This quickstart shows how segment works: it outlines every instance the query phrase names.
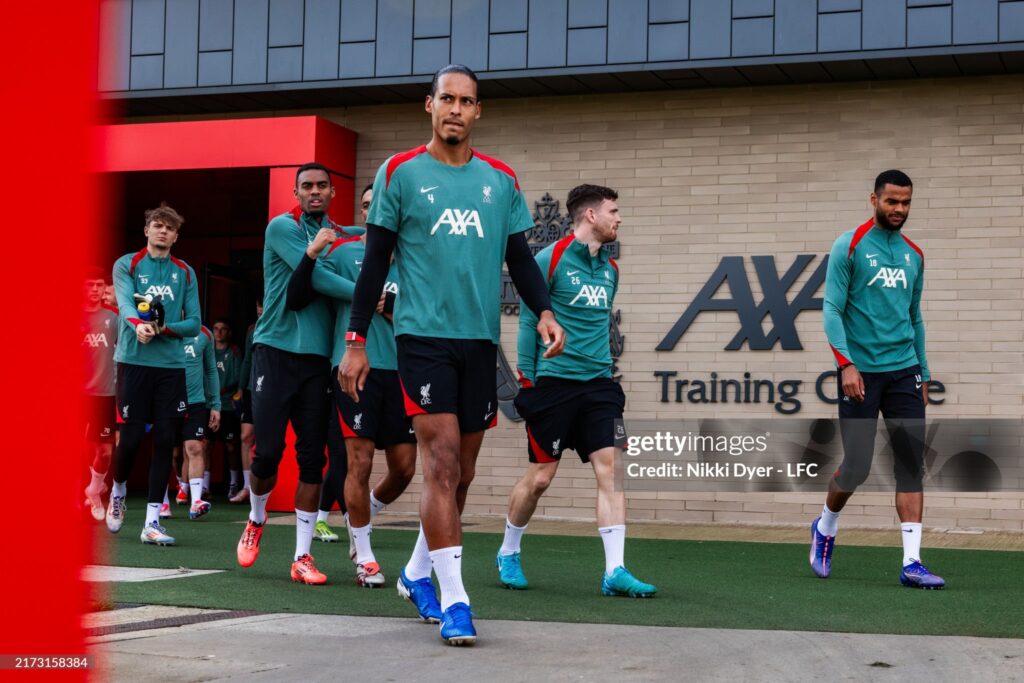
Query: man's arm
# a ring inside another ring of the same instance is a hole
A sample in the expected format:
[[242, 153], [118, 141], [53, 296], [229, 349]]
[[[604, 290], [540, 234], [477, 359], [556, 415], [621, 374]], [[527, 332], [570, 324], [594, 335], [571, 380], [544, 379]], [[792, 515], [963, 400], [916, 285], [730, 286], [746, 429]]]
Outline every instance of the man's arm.
[[[307, 255], [307, 248], [313, 245], [307, 245], [290, 219], [274, 219], [267, 227], [265, 244], [287, 264], [293, 271], [298, 268], [301, 262]], [[317, 262], [314, 266], [311, 278], [312, 286], [317, 292], [336, 298], [351, 297], [353, 283], [349, 280], [328, 272]]]
[[220, 387], [219, 376], [216, 363], [215, 353], [212, 342], [207, 341], [204, 347], [203, 354], [204, 388], [207, 402], [212, 410], [220, 410], [222, 405], [220, 395]]
[[112, 275], [119, 312], [119, 317], [133, 326], [137, 326], [143, 322], [137, 309], [134, 297], [135, 292], [134, 281], [129, 271], [128, 260], [122, 258], [115, 262]]
[[913, 289], [910, 310], [910, 316], [914, 334], [914, 342], [915, 350], [922, 373], [922, 380], [926, 382], [930, 381], [930, 372], [927, 360], [925, 346], [925, 327], [920, 308], [920, 304], [923, 292], [924, 268], [922, 263], [921, 270], [915, 282]]
[[839, 366], [852, 362], [842, 318], [847, 302], [853, 264], [849, 256], [849, 238], [845, 236], [836, 240], [831, 251], [827, 268], [823, 309], [824, 331]]
[[551, 305], [547, 282], [532, 255], [524, 231], [509, 236], [507, 240], [505, 261], [512, 281], [519, 293], [521, 300], [539, 319], [535, 328], [547, 349], [544, 354], [545, 358], [554, 357], [563, 351], [565, 340], [565, 332], [555, 320]]
[[167, 321], [164, 330], [164, 334], [175, 337], [193, 337], [200, 334], [201, 322], [197, 280], [194, 271], [188, 266], [186, 292], [182, 310], [182, 320]]
[[350, 299], [352, 303], [348, 330], [365, 339], [374, 313], [380, 300], [390, 264], [391, 255], [397, 240], [397, 233], [375, 225], [367, 225], [366, 246], [361, 271]]

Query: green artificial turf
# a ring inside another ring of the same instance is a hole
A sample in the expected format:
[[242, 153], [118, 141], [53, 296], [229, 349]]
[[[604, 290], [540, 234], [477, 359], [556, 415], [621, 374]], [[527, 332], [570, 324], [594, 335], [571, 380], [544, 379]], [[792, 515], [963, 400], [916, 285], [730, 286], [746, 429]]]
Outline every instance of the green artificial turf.
[[[894, 548], [836, 547], [831, 579], [814, 578], [807, 563], [807, 547], [793, 544], [628, 539], [626, 549], [627, 567], [639, 578], [659, 586], [658, 596], [647, 600], [602, 597], [599, 590], [604, 557], [599, 537], [525, 535], [523, 545], [524, 570], [531, 583], [527, 591], [509, 591], [499, 584], [493, 558], [501, 541], [499, 534], [465, 533], [463, 571], [475, 616], [484, 619], [879, 633], [1024, 637], [1024, 582], [1020, 581], [1021, 553], [974, 550], [928, 549], [926, 561], [948, 581], [946, 591], [904, 589], [897, 581], [901, 552]], [[144, 506], [142, 499], [129, 500], [129, 521], [118, 536], [105, 540], [109, 555], [104, 563], [129, 566], [228, 570], [220, 574], [170, 580], [110, 585], [106, 598], [119, 602], [176, 605], [253, 611], [415, 617], [414, 608], [397, 597], [393, 584], [416, 539], [413, 531], [378, 528], [373, 535], [374, 551], [388, 582], [384, 589], [357, 588], [343, 530], [341, 543], [312, 545], [318, 568], [329, 577], [328, 585], [316, 587], [291, 583], [288, 571], [294, 548], [294, 526], [267, 526], [257, 564], [245, 570], [237, 565], [234, 552], [248, 507], [219, 504], [206, 519], [189, 523], [184, 507], [175, 508], [176, 518], [164, 524], [179, 546], [162, 548], [141, 545], [138, 537]], [[109, 536], [100, 524], [97, 533]]]

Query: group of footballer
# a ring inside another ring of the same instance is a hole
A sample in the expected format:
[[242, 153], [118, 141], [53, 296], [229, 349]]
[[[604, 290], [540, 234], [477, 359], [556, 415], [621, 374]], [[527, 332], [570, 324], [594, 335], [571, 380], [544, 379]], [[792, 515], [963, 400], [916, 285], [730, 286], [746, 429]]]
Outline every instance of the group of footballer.
[[[365, 228], [339, 227], [327, 214], [335, 193], [329, 169], [312, 162], [296, 173], [296, 209], [273, 218], [265, 231], [263, 307], [242, 354], [227, 359], [230, 329], [201, 327], [195, 272], [170, 253], [184, 219], [165, 205], [146, 213], [146, 248], [118, 259], [113, 270], [114, 307], [102, 306], [102, 276], [86, 280], [87, 341], [106, 332], [112, 355], [89, 346], [89, 444], [93, 475], [85, 494], [90, 507], [116, 533], [124, 522], [127, 479], [143, 436], [151, 428], [153, 445], [143, 543], [175, 544], [159, 522], [175, 448], [183, 444], [179, 500], [190, 500], [189, 517], [197, 520], [211, 509], [203, 490], [204, 440], [212, 432], [236, 429], [224, 416], [234, 394], [240, 394], [242, 472], [231, 500], [250, 503], [250, 515], [235, 552], [242, 568], [257, 561], [289, 422], [295, 431], [298, 480], [295, 493], [296, 545], [290, 577], [306, 585], [327, 583], [310, 553], [312, 540], [337, 541], [327, 517], [336, 501], [346, 513], [350, 555], [359, 586], [380, 587], [386, 582], [370, 543], [373, 517], [404, 492], [418, 466], [423, 476], [419, 533], [411, 555], [393, 583], [423, 621], [440, 624], [441, 638], [451, 645], [473, 644], [477, 635], [462, 575], [461, 517], [485, 431], [497, 424], [496, 354], [499, 342], [501, 274], [504, 263], [522, 301], [516, 349], [521, 387], [514, 404], [526, 423], [529, 465], [511, 492], [503, 542], [496, 555], [497, 574], [508, 589], [528, 588], [521, 559], [521, 538], [566, 449], [593, 465], [597, 487], [596, 518], [606, 557], [600, 591], [609, 596], [651, 597], [657, 589], [631, 575], [624, 563], [626, 502], [622, 481], [624, 392], [613, 379], [608, 325], [619, 282], [619, 268], [603, 246], [615, 240], [621, 220], [614, 189], [585, 183], [571, 190], [566, 201], [574, 229], [534, 256], [525, 235], [535, 225], [512, 168], [470, 147], [471, 130], [481, 114], [476, 75], [464, 65], [448, 65], [436, 72], [424, 104], [433, 128], [429, 143], [389, 157], [360, 197]], [[928, 376], [920, 308], [924, 255], [900, 230], [909, 213], [912, 185], [904, 173], [889, 170], [875, 179], [872, 220], [838, 238], [829, 259], [824, 324], [840, 370], [840, 413], [846, 457], [832, 480], [822, 515], [812, 523], [811, 567], [821, 577], [829, 577], [840, 510], [868, 473], [878, 412], [908, 438], [896, 439], [896, 499], [904, 540], [903, 584], [939, 588], [944, 583], [920, 563], [922, 451], [913, 431], [924, 416]], [[112, 431], [109, 420], [115, 395], [119, 433], [108, 505], [101, 502]], [[384, 449], [388, 473], [371, 489], [369, 485], [374, 450]]]

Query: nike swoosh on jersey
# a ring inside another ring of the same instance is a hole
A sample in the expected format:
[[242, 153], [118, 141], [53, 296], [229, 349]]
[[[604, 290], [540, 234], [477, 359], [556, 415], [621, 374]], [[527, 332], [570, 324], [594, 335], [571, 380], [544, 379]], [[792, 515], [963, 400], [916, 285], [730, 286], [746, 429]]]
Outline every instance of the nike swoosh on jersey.
[[420, 191], [422, 193], [426, 193], [438, 188], [440, 186], [434, 186], [427, 188], [425, 188], [421, 186]]
[[875, 254], [866, 254], [865, 257], [870, 259], [875, 257], [879, 255], [877, 253]]
[[567, 271], [567, 275], [570, 276], [574, 275], [580, 272], [579, 270], [574, 270], [576, 271]]

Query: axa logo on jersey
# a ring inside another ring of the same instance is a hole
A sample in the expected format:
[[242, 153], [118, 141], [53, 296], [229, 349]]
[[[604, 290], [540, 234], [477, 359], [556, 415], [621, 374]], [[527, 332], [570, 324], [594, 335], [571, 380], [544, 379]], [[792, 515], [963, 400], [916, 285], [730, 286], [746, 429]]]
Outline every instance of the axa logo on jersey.
[[446, 234], [464, 236], [468, 236], [470, 228], [474, 229], [478, 238], [484, 238], [484, 233], [479, 213], [476, 209], [467, 210], [446, 208], [431, 229], [430, 234], [434, 235], [442, 226], [447, 225], [449, 228]]
[[153, 295], [154, 297], [158, 295], [173, 301], [174, 297], [173, 292], [171, 287], [166, 285], [150, 285], [143, 294]]
[[609, 304], [608, 301], [607, 289], [603, 286], [583, 284], [575, 297], [569, 304], [574, 305], [582, 299], [585, 299], [585, 305], [589, 306], [607, 308]]
[[82, 343], [83, 346], [87, 346], [91, 348], [99, 348], [100, 346], [110, 348], [106, 338], [106, 335], [102, 333], [86, 333]]
[[883, 288], [895, 288], [898, 283], [902, 283], [902, 287], [906, 289], [908, 285], [907, 278], [904, 269], [900, 268], [890, 268], [882, 266], [868, 284], [869, 287], [875, 284], [875, 282], [881, 280]]

